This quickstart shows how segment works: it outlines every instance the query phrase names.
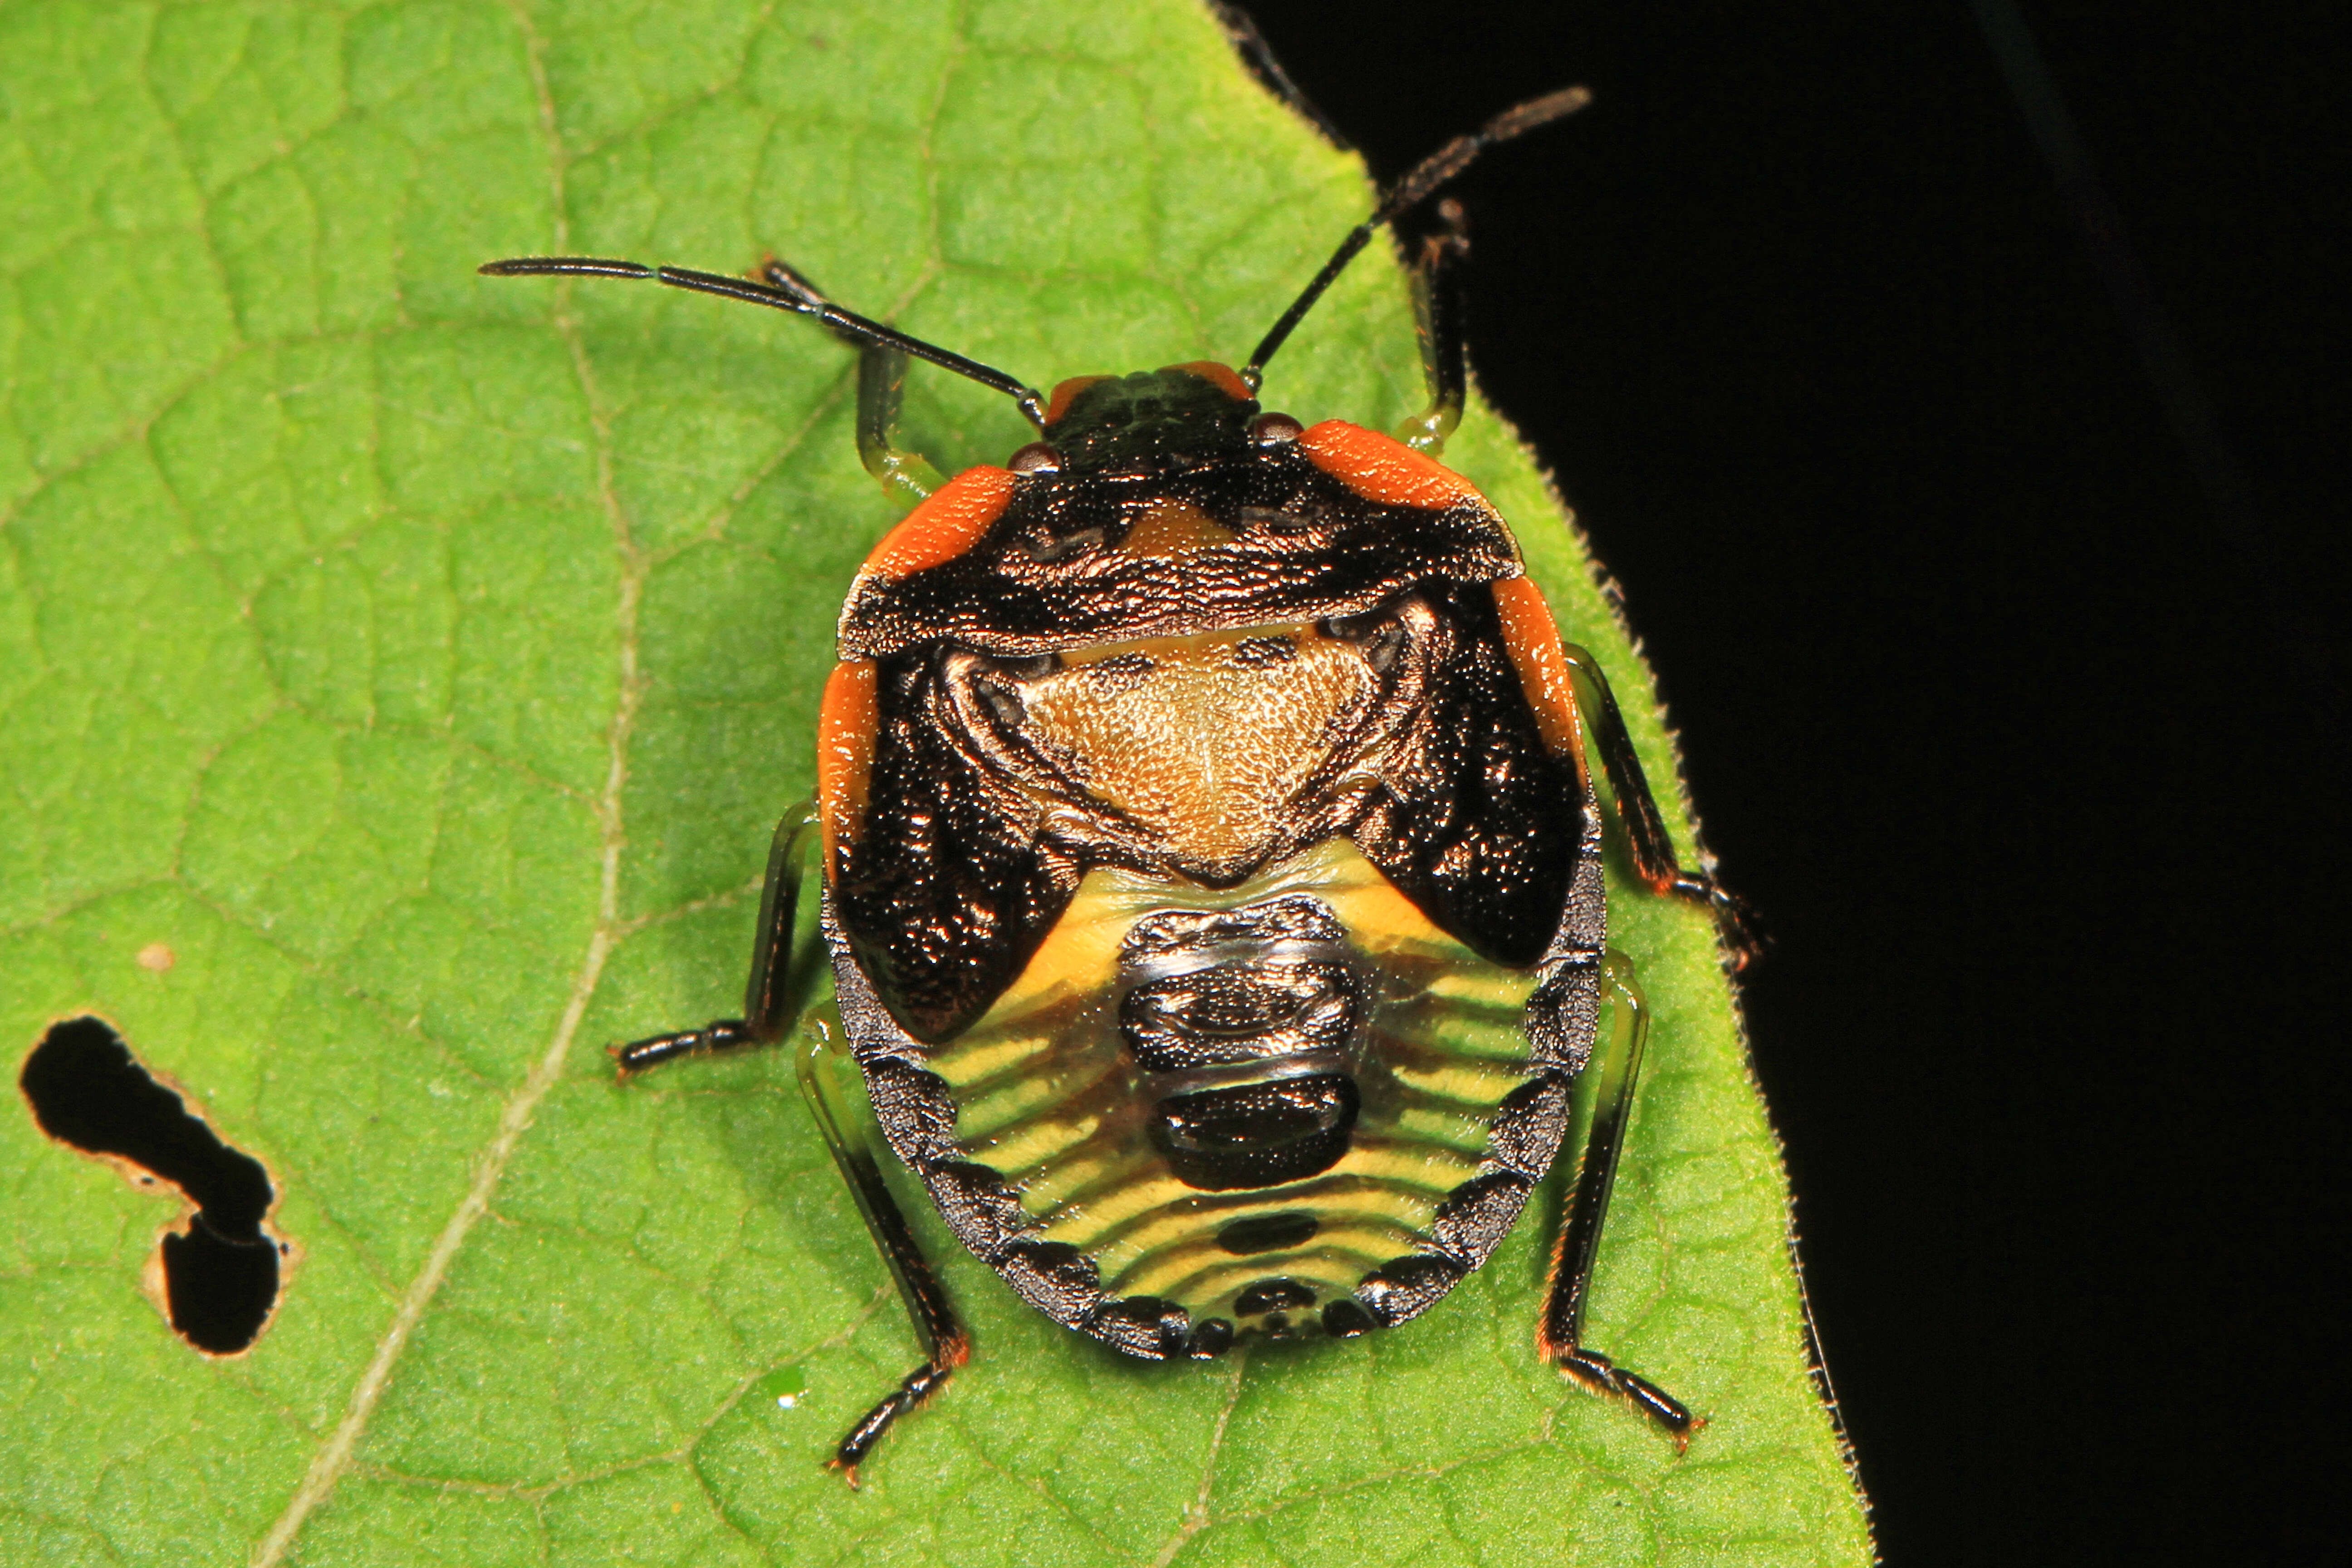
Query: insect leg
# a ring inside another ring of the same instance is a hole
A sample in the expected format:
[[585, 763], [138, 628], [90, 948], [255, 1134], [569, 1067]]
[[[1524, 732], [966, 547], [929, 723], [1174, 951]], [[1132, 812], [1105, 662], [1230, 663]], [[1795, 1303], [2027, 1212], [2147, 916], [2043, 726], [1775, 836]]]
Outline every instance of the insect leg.
[[849, 1430], [827, 1466], [842, 1470], [854, 1489], [860, 1462], [899, 1417], [921, 1404], [969, 1359], [969, 1340], [940, 1281], [885, 1183], [873, 1147], [833, 1076], [833, 1066], [844, 1053], [837, 1026], [828, 1030], [820, 1022], [811, 1032], [821, 1035], [798, 1053], [797, 1067], [803, 1094], [897, 1284], [926, 1359]]
[[1610, 1021], [1584, 1070], [1591, 1110], [1584, 1150], [1555, 1250], [1546, 1310], [1538, 1331], [1538, 1351], [1579, 1384], [1593, 1392], [1624, 1400], [1664, 1429], [1681, 1450], [1703, 1422], [1663, 1389], [1581, 1344], [1585, 1302], [1631, 1109], [1648, 1025], [1647, 1006], [1635, 981], [1632, 961], [1612, 949], [1603, 960], [1602, 978], [1612, 997]]
[[[824, 1021], [829, 1006], [810, 1019], [812, 1040], [795, 1062], [802, 1092], [909, 1310], [927, 1360], [860, 1421], [840, 1445], [833, 1460], [855, 1486], [857, 1465], [899, 1415], [919, 1404], [969, 1358], [968, 1340], [935, 1275], [881, 1177], [878, 1161], [831, 1073], [832, 1058], [841, 1055], [839, 1020]], [[822, 832], [814, 802], [803, 801], [785, 815], [772, 840], [742, 1018], [717, 1020], [700, 1029], [649, 1037], [614, 1049], [625, 1076], [675, 1059], [730, 1047], [776, 1043], [802, 1017], [824, 960], [824, 944], [814, 925], [802, 932], [803, 892], [810, 878]]]
[[821, 833], [814, 801], [803, 801], [785, 814], [772, 838], [742, 1017], [716, 1020], [701, 1028], [653, 1037], [612, 1048], [613, 1056], [625, 1077], [677, 1058], [741, 1046], [772, 1044], [782, 1038], [806, 1002], [823, 956], [823, 945], [813, 929], [803, 937], [798, 931], [803, 889]]
[[[895, 345], [844, 335], [844, 341], [860, 344], [856, 438], [861, 462], [893, 500], [909, 508], [926, 498], [946, 481], [923, 456], [897, 445], [898, 416], [910, 358]], [[822, 303], [824, 299], [807, 279], [784, 263], [772, 257], [762, 264], [761, 276], [770, 286]]]
[[1437, 216], [1442, 226], [1423, 238], [1411, 278], [1419, 345], [1431, 401], [1426, 410], [1399, 425], [1393, 434], [1403, 445], [1435, 457], [1460, 423], [1467, 391], [1461, 266], [1468, 258], [1469, 245], [1463, 211], [1458, 202], [1449, 199], [1438, 204]]
[[1707, 874], [1688, 872], [1680, 866], [1671, 839], [1599, 660], [1587, 650], [1563, 640], [1561, 646], [1575, 685], [1580, 714], [1596, 743], [1628, 838], [1634, 872], [1652, 890], [1706, 905], [1715, 917], [1736, 969], [1747, 966], [1763, 947], [1743, 901]]
[[888, 346], [867, 346], [861, 354], [858, 374], [857, 445], [862, 462], [894, 500], [910, 507], [927, 497], [945, 482], [936, 468], [919, 454], [897, 445], [898, 413], [910, 359], [903, 353]]

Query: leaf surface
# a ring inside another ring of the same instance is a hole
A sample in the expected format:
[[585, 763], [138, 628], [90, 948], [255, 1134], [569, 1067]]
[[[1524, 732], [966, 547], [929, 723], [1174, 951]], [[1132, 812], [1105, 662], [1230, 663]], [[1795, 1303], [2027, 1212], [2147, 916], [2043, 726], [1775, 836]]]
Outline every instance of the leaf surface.
[[[390, 4], [0, 6], [0, 1037], [17, 1062], [56, 1019], [96, 1012], [278, 1186], [275, 1225], [298, 1247], [276, 1318], [248, 1354], [208, 1361], [173, 1335], [142, 1281], [173, 1205], [1, 1116], [0, 1172], [15, 1222], [0, 1240], [0, 1554], [58, 1563], [1866, 1563], [1863, 1515], [1807, 1373], [1780, 1171], [1703, 918], [1627, 891], [1612, 900], [1612, 941], [1636, 957], [1659, 1020], [1591, 1310], [1591, 1341], [1677, 1392], [1711, 1421], [1686, 1458], [1532, 1358], [1549, 1200], [1443, 1306], [1400, 1332], [1171, 1367], [1136, 1364], [1046, 1323], [921, 1217], [974, 1331], [976, 1363], [887, 1443], [855, 1495], [817, 1466], [844, 1426], [916, 1362], [915, 1343], [777, 1052], [613, 1083], [604, 1043], [733, 1011], [772, 822], [810, 786], [813, 713], [849, 574], [894, 515], [854, 456], [851, 354], [803, 322], [637, 285], [478, 279], [481, 259], [535, 251], [625, 255], [733, 272], [780, 253], [848, 303], [1035, 380], [1242, 354], [1369, 202], [1361, 172], [1249, 83], [1205, 14], [1186, 4]], [[1418, 405], [1420, 379], [1399, 269], [1376, 246], [1276, 363], [1269, 405], [1385, 426]], [[1448, 454], [1513, 520], [1563, 627], [1610, 666], [1656, 780], [1675, 775], [1649, 683], [1529, 456], [1481, 408]], [[919, 370], [908, 425], [941, 467], [1003, 458], [1026, 434], [1004, 399]]]

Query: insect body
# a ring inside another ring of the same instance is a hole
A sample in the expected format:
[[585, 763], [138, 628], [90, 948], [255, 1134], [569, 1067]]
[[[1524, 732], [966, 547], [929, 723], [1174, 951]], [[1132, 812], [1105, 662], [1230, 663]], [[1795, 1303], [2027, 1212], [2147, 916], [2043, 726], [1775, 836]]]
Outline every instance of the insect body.
[[[787, 1036], [802, 1013], [806, 950], [822, 938], [844, 1034], [883, 1131], [961, 1240], [1039, 1311], [1135, 1356], [1213, 1358], [1246, 1332], [1356, 1337], [1415, 1317], [1488, 1258], [1559, 1152], [1587, 1083], [1591, 1127], [1538, 1345], [1573, 1378], [1643, 1407], [1680, 1442], [1697, 1423], [1667, 1394], [1580, 1344], [1581, 1306], [1643, 1041], [1631, 965], [1607, 950], [1601, 805], [1584, 747], [1598, 751], [1639, 875], [1655, 889], [1732, 908], [1710, 880], [1681, 872], [1597, 666], [1561, 639], [1496, 509], [1432, 456], [1459, 417], [1465, 384], [1448, 281], [1459, 229], [1429, 242], [1414, 276], [1433, 401], [1400, 440], [1335, 420], [1308, 426], [1256, 401], [1263, 364], [1370, 235], [1496, 142], [1580, 105], [1575, 89], [1511, 111], [1401, 180], [1239, 371], [1209, 362], [1063, 382], [1052, 395], [838, 309], [781, 265], [761, 283], [587, 258], [522, 258], [485, 271], [635, 276], [819, 316], [861, 345], [860, 448], [886, 486], [926, 498], [872, 552], [848, 594], [819, 720], [817, 798], [779, 828], [744, 1017], [623, 1047], [623, 1067]], [[964, 1362], [966, 1340], [818, 1054], [803, 1057], [803, 1087], [912, 1311], [928, 1359], [841, 1443], [835, 1460], [851, 1472], [883, 1432]], [[1041, 439], [945, 482], [894, 439], [898, 389], [912, 354], [1014, 395]], [[817, 932], [795, 925], [804, 881], [819, 889]]]

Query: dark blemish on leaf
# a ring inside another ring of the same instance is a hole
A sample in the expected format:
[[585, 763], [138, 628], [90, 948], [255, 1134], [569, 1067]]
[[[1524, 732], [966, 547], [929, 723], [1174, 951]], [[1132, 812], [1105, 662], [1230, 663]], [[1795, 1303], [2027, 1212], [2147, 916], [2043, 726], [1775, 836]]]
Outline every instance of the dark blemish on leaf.
[[223, 1142], [210, 1126], [137, 1062], [116, 1029], [97, 1017], [84, 1016], [54, 1025], [25, 1060], [19, 1082], [37, 1125], [53, 1139], [118, 1165], [142, 1189], [169, 1184], [195, 1206], [195, 1213], [160, 1237], [163, 1291], [169, 1321], [194, 1348], [211, 1355], [230, 1355], [247, 1350], [265, 1327], [278, 1296], [281, 1255], [289, 1249], [265, 1223], [276, 1194], [261, 1163]]

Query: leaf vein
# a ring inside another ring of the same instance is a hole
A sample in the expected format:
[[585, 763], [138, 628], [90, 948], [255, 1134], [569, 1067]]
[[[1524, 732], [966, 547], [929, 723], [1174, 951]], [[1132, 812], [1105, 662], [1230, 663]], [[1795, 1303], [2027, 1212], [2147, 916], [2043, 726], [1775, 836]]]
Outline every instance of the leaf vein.
[[[489, 1213], [491, 1197], [541, 1103], [561, 1078], [583, 1019], [618, 938], [621, 859], [625, 845], [624, 818], [629, 742], [644, 689], [637, 668], [638, 617], [646, 567], [613, 492], [608, 422], [603, 416], [576, 323], [567, 309], [557, 321], [570, 345], [596, 441], [599, 489], [612, 521], [622, 567], [615, 614], [620, 676], [615, 711], [608, 732], [606, 777], [597, 814], [601, 833], [598, 915], [564, 1010], [551, 1038], [508, 1103], [466, 1195], [442, 1229], [352, 1393], [344, 1417], [314, 1458], [289, 1502], [253, 1556], [254, 1568], [270, 1568], [281, 1561], [308, 1518], [348, 1471], [359, 1441], [406, 1346], [475, 1226]], [[516, 5], [511, 13], [525, 39], [550, 158], [551, 195], [560, 249], [568, 240], [563, 180], [565, 163], [545, 70], [543, 44], [528, 15]]]

